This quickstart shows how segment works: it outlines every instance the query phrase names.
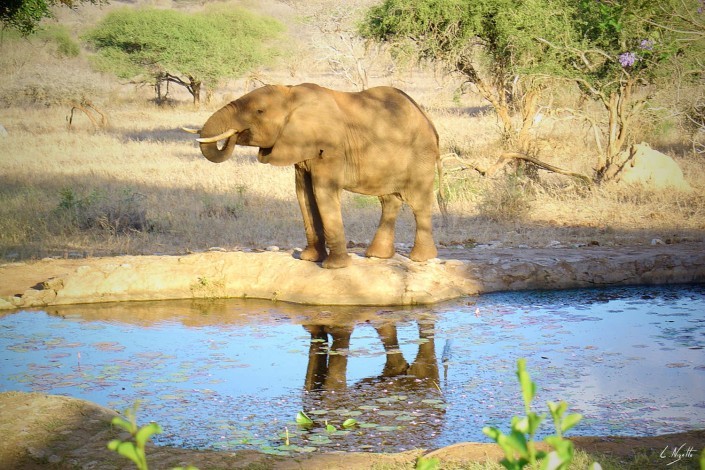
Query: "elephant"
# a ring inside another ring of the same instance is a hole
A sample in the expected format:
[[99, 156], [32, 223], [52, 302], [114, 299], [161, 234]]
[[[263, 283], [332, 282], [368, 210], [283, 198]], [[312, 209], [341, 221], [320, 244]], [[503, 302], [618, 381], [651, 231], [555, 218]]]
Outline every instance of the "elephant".
[[302, 212], [307, 245], [300, 255], [300, 259], [322, 263], [324, 268], [342, 268], [351, 264], [342, 219], [340, 201], [342, 190], [379, 197], [382, 211], [378, 229], [365, 253], [366, 257], [389, 258], [395, 255], [394, 241], [396, 219], [403, 201], [412, 208], [416, 224], [415, 241], [409, 257], [414, 261], [424, 261], [437, 257], [437, 252], [432, 233], [432, 212], [435, 172], [442, 178], [438, 133], [427, 115], [414, 100], [401, 90], [384, 86], [371, 88], [360, 92], [344, 92], [328, 89], [315, 84], [306, 83], [298, 85], [265, 85], [226, 105], [211, 115], [200, 130], [186, 130], [198, 134], [201, 153], [212, 162], [219, 163], [229, 159], [236, 145], [259, 147], [257, 159], [261, 162], [279, 166], [294, 165], [297, 198]]

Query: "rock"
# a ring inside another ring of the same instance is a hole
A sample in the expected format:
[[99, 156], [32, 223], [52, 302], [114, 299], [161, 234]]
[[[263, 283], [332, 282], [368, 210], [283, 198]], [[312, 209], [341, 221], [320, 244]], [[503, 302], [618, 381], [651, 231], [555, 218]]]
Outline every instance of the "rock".
[[[319, 264], [301, 260], [290, 253], [271, 251], [257, 253], [235, 252], [210, 252], [176, 256], [127, 256], [116, 258], [91, 258], [78, 261], [60, 260], [22, 265], [0, 265], [0, 295], [5, 296], [0, 306], [8, 308], [102, 302], [232, 297], [265, 299], [317, 305], [406, 305], [434, 303], [467, 295], [508, 290], [577, 288], [610, 285], [705, 282], [705, 251], [701, 242], [674, 244], [659, 244], [621, 249], [586, 246], [578, 248], [557, 247], [543, 248], [496, 248], [489, 250], [442, 251], [438, 260], [418, 264], [399, 254], [387, 260], [351, 255], [352, 263], [347, 269], [325, 270]], [[25, 292], [22, 296], [10, 297], [14, 292]]]
[[279, 247], [275, 245], [270, 245], [272, 246], [268, 246], [265, 250], [271, 252], [276, 252], [280, 251], [280, 249]]
[[628, 185], [643, 185], [650, 188], [662, 190], [667, 189], [674, 189], [684, 191], [692, 191], [691, 187], [685, 180], [681, 169], [672, 158], [652, 148], [646, 143], [634, 144], [628, 151], [623, 151], [615, 159], [621, 167], [617, 171], [614, 178], [615, 182]]
[[665, 243], [664, 241], [658, 238], [655, 238], [651, 240], [651, 245], [664, 245]]

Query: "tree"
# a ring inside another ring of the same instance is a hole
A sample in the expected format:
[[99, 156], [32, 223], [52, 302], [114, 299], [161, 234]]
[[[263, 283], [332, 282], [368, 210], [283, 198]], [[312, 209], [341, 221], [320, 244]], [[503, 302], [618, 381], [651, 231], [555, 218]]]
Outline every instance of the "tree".
[[703, 30], [702, 4], [700, 0], [666, 0], [655, 2], [644, 0], [581, 0], [576, 2], [566, 2], [561, 6], [560, 21], [562, 34], [558, 35], [546, 32], [533, 38], [547, 47], [545, 52], [558, 67], [550, 72], [552, 76], [572, 81], [577, 84], [584, 95], [601, 103], [606, 118], [602, 127], [606, 145], [597, 140], [601, 151], [595, 170], [598, 179], [609, 178], [617, 169], [615, 159], [632, 137], [632, 125], [635, 119], [648, 104], [659, 84], [669, 86], [679, 76], [687, 80], [704, 80], [705, 34]]
[[[525, 153], [531, 153], [530, 131], [542, 89], [555, 80], [569, 81], [577, 85], [585, 96], [600, 101], [605, 111], [604, 125], [595, 122], [607, 143], [601, 150], [594, 174], [598, 180], [613, 173], [615, 157], [630, 139], [632, 121], [648, 102], [650, 88], [660, 77], [676, 71], [691, 78], [703, 79], [703, 0], [666, 0], [659, 2], [639, 0], [386, 0], [381, 5], [370, 8], [360, 31], [366, 37], [393, 44], [397, 50], [423, 60], [440, 61], [450, 69], [463, 74], [494, 107], [502, 124], [505, 141]], [[513, 108], [520, 109], [522, 119], [518, 129], [511, 117]]]
[[107, 0], [4, 0], [0, 7], [0, 21], [2, 30], [9, 29], [17, 30], [22, 36], [26, 36], [35, 32], [39, 24], [43, 19], [53, 17], [51, 9], [56, 6], [63, 6], [71, 8], [75, 8], [82, 4], [88, 3], [96, 5], [107, 4]]
[[[462, 74], [494, 108], [502, 125], [502, 136], [507, 147], [517, 147], [523, 152], [528, 151], [530, 145], [529, 130], [536, 114], [538, 101], [543, 84], [541, 78], [531, 75], [531, 68], [535, 68], [543, 62], [540, 45], [526, 39], [544, 28], [543, 19], [549, 16], [548, 5], [538, 1], [502, 0], [385, 0], [382, 4], [371, 8], [360, 28], [360, 33], [365, 37], [391, 44], [398, 55], [410, 56], [422, 61], [428, 60], [442, 63], [449, 70]], [[512, 117], [512, 108], [521, 108], [522, 121], [518, 128]]]
[[311, 39], [311, 45], [314, 51], [317, 62], [326, 64], [329, 70], [335, 75], [340, 77], [357, 90], [364, 90], [369, 88], [369, 80], [378, 76], [390, 74], [390, 70], [383, 66], [388, 63], [384, 49], [378, 44], [371, 44], [363, 39], [355, 30], [355, 25], [363, 15], [365, 10], [362, 6], [369, 4], [369, 0], [354, 0], [332, 5], [331, 1], [300, 1], [288, 0], [292, 7], [301, 12], [305, 21], [315, 27], [316, 31]]
[[112, 12], [93, 30], [83, 38], [99, 51], [94, 61], [100, 69], [114, 73], [121, 78], [155, 85], [158, 101], [162, 98], [160, 85], [165, 82], [184, 86], [193, 97], [194, 104], [199, 105], [202, 86], [214, 87], [225, 77], [236, 77], [257, 66], [272, 60], [277, 54], [273, 40], [283, 29], [282, 25], [274, 19], [263, 17], [239, 8], [214, 6], [201, 13], [189, 14], [174, 10], [142, 9], [123, 9]]

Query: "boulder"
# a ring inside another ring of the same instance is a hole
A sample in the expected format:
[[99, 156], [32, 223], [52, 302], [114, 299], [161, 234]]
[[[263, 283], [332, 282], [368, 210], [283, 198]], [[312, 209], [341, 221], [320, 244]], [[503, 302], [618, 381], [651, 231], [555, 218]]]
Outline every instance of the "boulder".
[[621, 152], [616, 158], [619, 168], [615, 174], [614, 181], [620, 184], [631, 185], [640, 185], [657, 190], [670, 189], [685, 191], [690, 191], [691, 187], [684, 178], [682, 170], [672, 158], [652, 148], [646, 143], [634, 144], [629, 150]]

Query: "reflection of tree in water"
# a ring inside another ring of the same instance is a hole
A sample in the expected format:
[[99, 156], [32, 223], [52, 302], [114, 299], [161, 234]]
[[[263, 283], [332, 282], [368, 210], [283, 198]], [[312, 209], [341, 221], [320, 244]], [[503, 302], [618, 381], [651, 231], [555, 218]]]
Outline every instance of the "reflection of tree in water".
[[305, 378], [303, 403], [305, 412], [311, 413], [317, 425], [323, 425], [326, 421], [337, 426], [351, 415], [364, 426], [342, 436], [332, 436], [335, 445], [335, 438], [345, 439], [345, 448], [353, 450], [370, 447], [377, 451], [385, 451], [385, 445], [396, 451], [427, 445], [441, 432], [445, 411], [439, 384], [439, 372], [434, 343], [433, 322], [421, 320], [418, 324], [419, 336], [417, 355], [411, 363], [407, 361], [399, 347], [396, 323], [385, 323], [374, 326], [385, 350], [385, 364], [379, 375], [362, 379], [348, 387], [347, 380], [348, 353], [354, 325], [341, 326], [309, 325], [303, 326], [311, 335], [308, 365]]

